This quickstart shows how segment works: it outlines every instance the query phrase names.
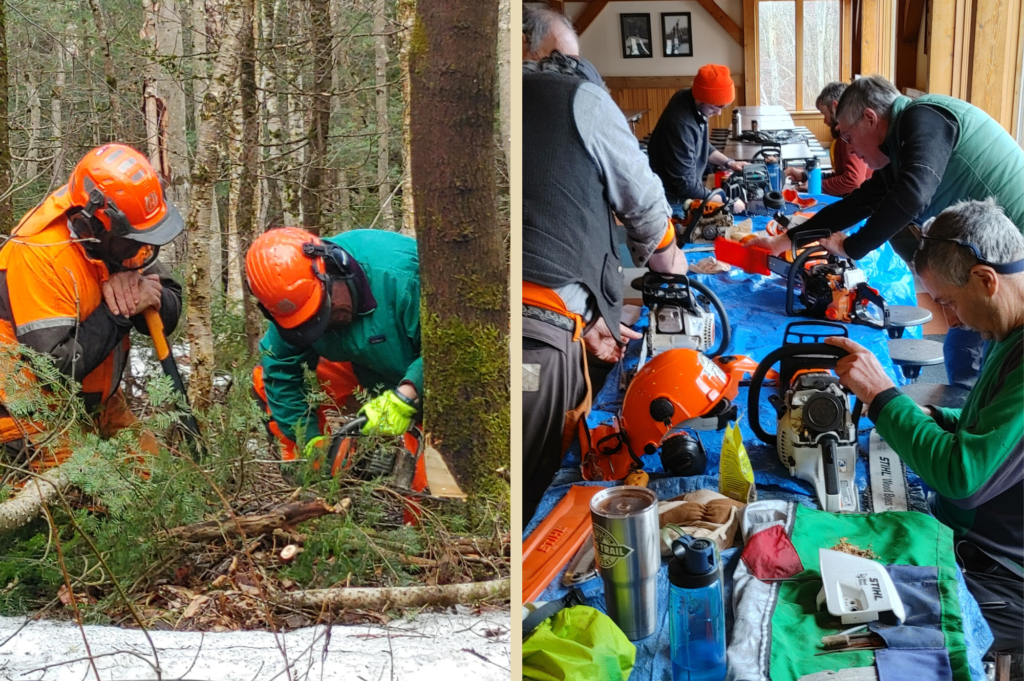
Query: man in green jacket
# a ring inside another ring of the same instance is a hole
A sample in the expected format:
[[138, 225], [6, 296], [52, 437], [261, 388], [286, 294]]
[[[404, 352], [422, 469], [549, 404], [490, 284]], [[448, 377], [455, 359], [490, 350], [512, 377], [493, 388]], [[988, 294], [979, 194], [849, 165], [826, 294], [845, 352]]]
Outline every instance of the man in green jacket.
[[360, 414], [368, 418], [362, 432], [399, 436], [414, 423], [423, 389], [423, 364], [420, 355], [420, 288], [416, 242], [412, 238], [380, 230], [356, 230], [322, 239], [298, 228], [277, 228], [264, 233], [252, 245], [246, 255], [247, 281], [265, 316], [272, 322], [261, 343], [263, 376], [270, 416], [286, 439], [310, 441], [320, 435], [315, 412], [310, 408], [304, 370], [315, 370], [321, 358], [334, 362], [350, 362], [360, 385], [372, 390], [383, 387], [383, 391], [360, 409]]
[[[964, 101], [941, 95], [924, 95], [913, 100], [900, 94], [893, 84], [878, 75], [857, 80], [846, 88], [836, 108], [840, 136], [875, 173], [845, 198], [820, 210], [814, 217], [780, 237], [761, 236], [750, 244], [771, 249], [775, 255], [790, 248], [792, 236], [825, 228], [833, 235], [820, 243], [833, 254], [859, 259], [889, 241], [896, 253], [910, 263], [917, 243], [908, 224], [920, 225], [956, 202], [994, 197], [1018, 230], [1024, 231], [1024, 151], [998, 123], [980, 109]], [[975, 385], [984, 345], [976, 333], [951, 329], [945, 341], [945, 361], [949, 382], [967, 388]], [[849, 236], [843, 231], [866, 219], [865, 226]]]
[[928, 293], [942, 306], [948, 326], [975, 329], [988, 343], [980, 377], [962, 409], [920, 407], [893, 385], [872, 353], [847, 338], [831, 338], [826, 341], [851, 352], [837, 363], [836, 374], [866, 405], [879, 434], [934, 492], [930, 502], [936, 516], [955, 531], [957, 556], [969, 588], [979, 603], [995, 637], [994, 652], [1024, 653], [1024, 418], [1024, 236], [992, 200], [963, 202], [945, 210], [926, 228], [913, 263]]

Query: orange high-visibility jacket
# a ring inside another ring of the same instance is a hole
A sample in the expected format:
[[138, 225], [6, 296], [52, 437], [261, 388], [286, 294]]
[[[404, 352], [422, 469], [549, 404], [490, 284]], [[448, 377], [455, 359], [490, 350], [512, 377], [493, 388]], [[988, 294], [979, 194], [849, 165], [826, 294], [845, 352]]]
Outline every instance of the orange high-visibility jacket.
[[[149, 333], [141, 314], [129, 319], [112, 314], [103, 299], [101, 286], [111, 275], [103, 262], [90, 258], [82, 242], [74, 237], [66, 213], [72, 208], [66, 186], [62, 187], [22, 218], [9, 239], [0, 248], [0, 345], [22, 344], [52, 357], [61, 373], [81, 383], [81, 392], [88, 409], [94, 409], [108, 399], [118, 388], [128, 356], [130, 331], [133, 326], [142, 333]], [[145, 274], [159, 273], [164, 288], [161, 303], [161, 317], [168, 334], [176, 326], [181, 308], [181, 287], [158, 265], [153, 265]], [[0, 388], [0, 443], [20, 439], [24, 434], [2, 406], [3, 394]]]

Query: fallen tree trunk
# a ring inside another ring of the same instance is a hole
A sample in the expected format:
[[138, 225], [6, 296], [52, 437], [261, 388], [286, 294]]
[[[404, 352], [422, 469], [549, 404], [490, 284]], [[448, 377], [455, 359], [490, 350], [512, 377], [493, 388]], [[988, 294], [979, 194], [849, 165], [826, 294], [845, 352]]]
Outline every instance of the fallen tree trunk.
[[372, 588], [338, 588], [282, 592], [277, 595], [277, 601], [285, 606], [321, 609], [355, 609], [381, 611], [390, 608], [412, 608], [430, 606], [445, 606], [468, 603], [493, 598], [509, 599], [510, 579], [435, 586]]
[[0, 534], [18, 529], [38, 516], [42, 511], [44, 506], [58, 497], [61, 491], [70, 486], [71, 480], [67, 472], [61, 465], [48, 471], [37, 478], [30, 479], [16, 496], [9, 500], [0, 504]]
[[236, 536], [243, 532], [247, 538], [271, 533], [275, 530], [327, 515], [345, 512], [351, 503], [346, 499], [335, 507], [317, 498], [317, 500], [284, 504], [266, 513], [207, 521], [171, 529], [165, 533], [165, 538], [192, 543], [201, 543]]

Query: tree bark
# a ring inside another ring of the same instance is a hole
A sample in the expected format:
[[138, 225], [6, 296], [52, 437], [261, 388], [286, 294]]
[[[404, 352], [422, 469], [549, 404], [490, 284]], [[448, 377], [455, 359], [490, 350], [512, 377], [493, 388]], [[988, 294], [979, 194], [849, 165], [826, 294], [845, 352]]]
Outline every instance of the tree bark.
[[114, 65], [111, 48], [111, 41], [108, 35], [102, 10], [98, 0], [88, 0], [103, 52], [104, 78], [108, 92], [109, 109], [108, 114], [112, 122], [111, 139], [121, 139], [121, 118], [118, 97], [116, 71]]
[[376, 110], [376, 125], [378, 152], [377, 157], [377, 178], [380, 219], [381, 226], [390, 231], [394, 231], [394, 220], [391, 199], [391, 186], [389, 180], [390, 163], [387, 71], [388, 61], [386, 27], [386, 0], [374, 0], [374, 27]]
[[198, 122], [199, 132], [196, 158], [192, 173], [192, 204], [188, 214], [189, 255], [186, 279], [189, 286], [187, 311], [191, 366], [189, 396], [193, 410], [202, 411], [210, 406], [213, 382], [214, 352], [212, 326], [211, 254], [211, 212], [214, 184], [217, 176], [219, 143], [231, 105], [230, 90], [238, 69], [241, 52], [241, 34], [245, 12], [252, 12], [253, 0], [226, 0], [224, 4], [223, 32], [208, 89], [205, 94]]
[[412, 173], [422, 289], [422, 350], [425, 366], [424, 427], [443, 452], [461, 488], [469, 494], [508, 495], [508, 485], [494, 471], [509, 464], [509, 332], [508, 251], [499, 224], [495, 182], [496, 149], [494, 134], [498, 0], [422, 0], [418, 3], [410, 55], [411, 99]]
[[67, 147], [64, 130], [62, 101], [66, 79], [65, 72], [65, 54], [64, 41], [67, 35], [62, 35], [56, 46], [56, 67], [51, 88], [50, 108], [51, 124], [51, 143], [53, 151], [52, 176], [51, 183], [55, 186], [64, 178], [63, 169], [64, 151]]
[[416, 238], [412, 175], [412, 164], [410, 118], [411, 105], [409, 56], [415, 16], [415, 0], [398, 0], [398, 15], [403, 29], [400, 50], [400, 62], [403, 104], [402, 144], [403, 160], [402, 193], [402, 220], [401, 233]]
[[249, 538], [271, 533], [276, 529], [287, 527], [326, 515], [345, 512], [346, 505], [332, 506], [319, 499], [312, 501], [285, 504], [262, 514], [224, 518], [174, 528], [166, 532], [166, 538], [189, 543], [200, 543], [238, 536], [243, 533]]
[[276, 25], [276, 9], [280, 0], [263, 0], [260, 16], [262, 32], [262, 53], [260, 77], [265, 116], [264, 131], [264, 143], [267, 149], [267, 157], [263, 162], [265, 182], [264, 205], [261, 220], [261, 228], [282, 225], [284, 221], [284, 209], [281, 196], [281, 187], [283, 180], [282, 144], [286, 141], [280, 114], [280, 95], [278, 91], [277, 70], [280, 66], [279, 51], [276, 45], [277, 38]]
[[[256, 222], [256, 181], [255, 169], [258, 161], [259, 121], [257, 114], [255, 39], [255, 17], [250, 15], [245, 21], [239, 84], [240, 88], [241, 130], [241, 171], [238, 178], [238, 198], [235, 215], [235, 223], [237, 234], [237, 249], [233, 256], [239, 264], [239, 277], [244, 279], [242, 264], [249, 247], [258, 234]], [[244, 325], [250, 354], [256, 357], [262, 333], [262, 316], [253, 298], [247, 291], [242, 281], [239, 281], [245, 319]]]
[[510, 0], [499, 0], [498, 62], [498, 91], [501, 145], [504, 153], [505, 173], [510, 174], [511, 170], [510, 95], [511, 71], [510, 56], [510, 29], [511, 15]]
[[11, 155], [9, 133], [9, 97], [8, 50], [6, 8], [6, 0], [0, 0], [0, 234], [8, 234], [15, 225], [13, 211], [13, 199], [11, 167]]
[[283, 592], [277, 595], [278, 602], [289, 607], [301, 607], [317, 609], [357, 609], [375, 611], [382, 611], [392, 608], [411, 608], [431, 606], [446, 606], [471, 603], [483, 600], [509, 598], [510, 579], [483, 582], [434, 586], [378, 588], [341, 588]]
[[329, 0], [310, 0], [308, 5], [311, 27], [311, 41], [313, 52], [313, 87], [311, 119], [307, 136], [308, 144], [308, 162], [301, 192], [304, 226], [315, 234], [320, 234], [323, 215], [323, 203], [321, 194], [327, 163], [327, 147], [330, 119], [330, 87], [332, 72], [332, 48]]
[[39, 132], [42, 125], [41, 102], [37, 80], [31, 71], [27, 71], [25, 75], [26, 79], [27, 103], [29, 110], [29, 135], [27, 152], [26, 173], [29, 180], [34, 179], [38, 173]]
[[44, 506], [57, 498], [60, 492], [70, 486], [71, 480], [67, 471], [64, 467], [60, 466], [46, 472], [38, 478], [31, 478], [19, 493], [11, 499], [0, 504], [0, 534], [12, 531], [21, 527], [37, 517], [42, 511]]

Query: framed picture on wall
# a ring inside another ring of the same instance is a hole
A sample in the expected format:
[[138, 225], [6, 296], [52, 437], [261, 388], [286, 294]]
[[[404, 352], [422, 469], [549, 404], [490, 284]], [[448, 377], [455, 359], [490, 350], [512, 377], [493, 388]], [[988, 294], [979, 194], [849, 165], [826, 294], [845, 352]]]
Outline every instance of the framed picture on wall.
[[622, 37], [623, 58], [627, 59], [634, 58], [653, 58], [653, 46], [650, 14], [620, 14], [621, 33]]
[[661, 13], [663, 44], [663, 56], [668, 57], [693, 57], [693, 52], [691, 22], [691, 14], [687, 12], [679, 12], [675, 13]]

